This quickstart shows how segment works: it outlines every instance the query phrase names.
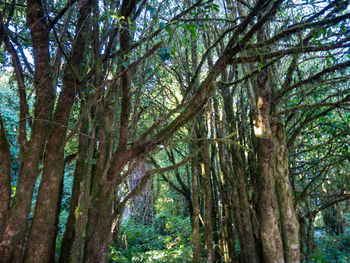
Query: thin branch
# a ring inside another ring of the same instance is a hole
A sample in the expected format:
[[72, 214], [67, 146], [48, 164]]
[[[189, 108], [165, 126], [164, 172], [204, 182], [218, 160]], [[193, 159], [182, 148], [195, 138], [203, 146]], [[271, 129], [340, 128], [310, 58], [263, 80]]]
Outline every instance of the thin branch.
[[[290, 48], [291, 49], [280, 50], [268, 53], [260, 54], [256, 56], [239, 57], [232, 59], [231, 63], [234, 64], [252, 62], [256, 62], [261, 60], [262, 59], [269, 59], [273, 58], [292, 54], [307, 53], [332, 50], [340, 48], [348, 48], [350, 45], [350, 43], [346, 44], [338, 43], [335, 44], [327, 46], [325, 46], [317, 47], [319, 46], [313, 46], [305, 47], [301, 46]], [[346, 40], [350, 40], [350, 37], [347, 37]]]
[[281, 89], [278, 93], [276, 97], [277, 100], [281, 99], [281, 98], [289, 92], [303, 85], [311, 83], [317, 81], [323, 76], [329, 73], [331, 73], [335, 72], [339, 70], [343, 70], [349, 67], [350, 67], [350, 61], [345, 61], [347, 62], [339, 63], [331, 67], [325, 69], [320, 72], [317, 73], [304, 80], [302, 80], [295, 84]]
[[72, 0], [70, 1], [66, 4], [66, 5], [53, 20], [50, 20], [49, 24], [49, 28], [52, 29], [55, 25], [62, 17], [72, 5], [78, 1], [79, 0]]
[[350, 13], [344, 15], [333, 18], [321, 20], [316, 22], [306, 23], [295, 25], [293, 25], [285, 30], [282, 31], [271, 38], [263, 42], [258, 43], [247, 46], [244, 48], [254, 48], [261, 47], [272, 44], [273, 43], [290, 35], [301, 31], [309, 28], [333, 25], [345, 20], [350, 19]]

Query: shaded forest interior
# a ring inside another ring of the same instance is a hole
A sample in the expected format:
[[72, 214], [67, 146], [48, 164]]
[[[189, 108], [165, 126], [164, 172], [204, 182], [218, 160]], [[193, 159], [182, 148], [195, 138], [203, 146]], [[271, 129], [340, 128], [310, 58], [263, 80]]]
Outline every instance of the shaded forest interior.
[[188, 262], [257, 263], [350, 262], [350, 4], [348, 0], [185, 0], [181, 1], [167, 0], [4, 0], [0, 5], [0, 263], [21, 263]]

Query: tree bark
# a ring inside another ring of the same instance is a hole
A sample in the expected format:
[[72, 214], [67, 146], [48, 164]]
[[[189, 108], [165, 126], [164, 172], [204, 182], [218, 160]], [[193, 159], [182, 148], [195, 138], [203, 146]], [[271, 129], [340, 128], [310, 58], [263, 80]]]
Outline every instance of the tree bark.
[[203, 181], [204, 195], [205, 217], [204, 224], [205, 222], [205, 232], [206, 242], [207, 258], [206, 262], [213, 263], [215, 258], [214, 251], [213, 243], [214, 239], [213, 235], [212, 214], [212, 193], [211, 182], [210, 163], [209, 148], [209, 144], [207, 144], [202, 146], [201, 156], [202, 160], [201, 165], [201, 170]]
[[271, 87], [269, 86], [268, 73], [268, 69], [262, 69], [258, 75], [258, 102], [257, 106], [258, 112], [258, 118], [254, 127], [254, 132], [257, 139], [258, 146], [257, 153], [259, 174], [257, 179], [258, 195], [258, 212], [262, 243], [263, 254], [265, 262], [270, 263], [280, 263], [284, 262], [284, 253], [280, 230], [279, 229], [278, 214], [277, 197], [275, 193], [275, 180], [274, 176], [275, 156], [274, 142], [270, 125], [271, 97]]
[[49, 36], [49, 28], [46, 22], [43, 7], [40, 1], [30, 0], [27, 5], [27, 21], [30, 29], [34, 54], [34, 62], [35, 66], [34, 79], [34, 85], [36, 96], [34, 115], [35, 119], [31, 128], [31, 138], [23, 154], [20, 165], [19, 177], [15, 195], [5, 224], [0, 235], [0, 262], [21, 262], [22, 245], [27, 229], [27, 220], [30, 210], [33, 192], [36, 179], [39, 172], [39, 165], [47, 135], [47, 121], [50, 120], [52, 110], [55, 97], [55, 93], [52, 84], [52, 79], [50, 73]]
[[[89, 217], [88, 216], [89, 208], [91, 201], [91, 195], [93, 167], [93, 156], [96, 142], [95, 141], [95, 127], [92, 127], [92, 132], [91, 136], [92, 138], [89, 142], [85, 163], [81, 168], [82, 176], [77, 192], [79, 193], [78, 200], [74, 213], [75, 221], [74, 230], [71, 230], [74, 234], [72, 238], [70, 251], [67, 251], [67, 256], [66, 260], [69, 262], [78, 263], [83, 262], [84, 252], [84, 233], [87, 227]], [[91, 222], [95, 222], [93, 217]]]
[[274, 125], [275, 147], [274, 147], [276, 154], [275, 174], [276, 182], [276, 189], [278, 201], [283, 245], [284, 249], [285, 259], [286, 263], [295, 263], [300, 262], [299, 226], [299, 223], [294, 206], [292, 189], [288, 175], [288, 154], [285, 141], [284, 128], [281, 121]]
[[265, 262], [272, 263], [280, 263], [284, 262], [283, 246], [278, 221], [278, 214], [277, 199], [275, 193], [275, 185], [273, 173], [273, 152], [273, 145], [271, 140], [267, 139], [260, 140], [258, 157], [259, 159], [259, 166], [258, 189], [259, 191], [258, 208], [263, 251]]
[[11, 195], [11, 172], [10, 151], [10, 146], [8, 142], [6, 134], [3, 120], [0, 114], [0, 230], [4, 223], [9, 210], [10, 201]]
[[87, 155], [88, 143], [88, 136], [87, 138], [88, 130], [88, 118], [83, 116], [82, 124], [80, 130], [81, 135], [79, 137], [79, 141], [78, 156], [74, 173], [74, 178], [70, 206], [69, 210], [69, 214], [66, 225], [66, 228], [61, 244], [60, 263], [69, 263], [69, 260], [71, 252], [71, 248], [74, 240], [75, 235], [76, 215], [76, 209], [79, 201], [79, 197], [81, 193], [81, 186], [83, 174], [86, 168], [85, 165]]
[[43, 165], [43, 172], [38, 194], [33, 220], [29, 235], [25, 261], [26, 263], [35, 262], [48, 262], [54, 237], [55, 221], [55, 214], [64, 168], [64, 151], [67, 128], [71, 110], [75, 99], [76, 94], [79, 89], [79, 85], [77, 82], [75, 72], [80, 72], [83, 62], [82, 57], [84, 57], [89, 25], [86, 20], [91, 10], [91, 4], [90, 0], [81, 0], [81, 6], [76, 31], [75, 41], [71, 53], [71, 64], [67, 64], [63, 79], [63, 87], [58, 101], [53, 124], [50, 131], [50, 135], [46, 146], [45, 157]]
[[[146, 225], [152, 224], [154, 213], [154, 199], [153, 184], [153, 180], [148, 180], [146, 184], [143, 188], [142, 192], [132, 197], [130, 201], [130, 205], [131, 217], [135, 222], [142, 223]], [[142, 179], [146, 174], [149, 169], [149, 165], [142, 160], [140, 163], [133, 171], [130, 175], [129, 183], [130, 187], [130, 192], [140, 183]]]
[[193, 158], [191, 163], [192, 169], [192, 205], [193, 209], [192, 224], [192, 233], [193, 255], [193, 263], [200, 263], [201, 261], [201, 250], [200, 231], [199, 216], [200, 212], [199, 201], [199, 192], [198, 177], [199, 171], [198, 164], [196, 158]]
[[96, 196], [98, 196], [91, 205], [92, 205], [94, 210], [98, 211], [98, 217], [95, 219], [98, 221], [91, 222], [91, 218], [89, 215], [89, 225], [87, 229], [86, 242], [84, 253], [84, 258], [83, 262], [90, 263], [106, 263], [109, 250], [109, 245], [111, 241], [112, 235], [111, 236], [112, 228], [111, 230], [113, 219], [112, 210], [114, 206], [114, 198], [115, 188], [113, 182], [103, 181], [103, 185], [99, 187], [99, 191]]
[[[231, 145], [230, 150], [232, 163], [231, 165], [233, 174], [227, 178], [232, 178], [232, 187], [234, 188], [234, 192], [238, 200], [233, 200], [234, 211], [235, 215], [235, 223], [240, 243], [241, 252], [240, 253], [241, 260], [244, 262], [258, 262], [257, 244], [255, 242], [250, 210], [247, 180], [247, 175], [245, 169], [245, 163], [242, 159], [240, 151], [237, 145]], [[224, 97], [224, 106], [229, 135], [235, 133], [234, 139], [237, 141], [237, 134], [234, 114], [233, 109], [233, 99], [227, 87], [223, 89]], [[219, 134], [223, 137], [222, 131], [219, 130]], [[224, 164], [221, 166], [231, 167]], [[227, 169], [223, 167], [223, 171]]]
[[[59, 231], [59, 217], [61, 209], [62, 199], [63, 195], [64, 179], [63, 180], [62, 178], [61, 183], [59, 190], [59, 195], [57, 201], [55, 216], [55, 220], [54, 227], [55, 225], [54, 235], [52, 239], [51, 246], [50, 254], [50, 258], [49, 262], [55, 262], [56, 252], [56, 243], [57, 235]], [[63, 173], [62, 177], [64, 177], [64, 170]]]

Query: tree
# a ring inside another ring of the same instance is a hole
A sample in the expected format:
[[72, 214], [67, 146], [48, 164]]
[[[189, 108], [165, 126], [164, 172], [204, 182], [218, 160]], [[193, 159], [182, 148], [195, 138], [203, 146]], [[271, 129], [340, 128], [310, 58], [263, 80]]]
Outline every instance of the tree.
[[[307, 170], [295, 166], [297, 162], [318, 158], [317, 149], [303, 144], [308, 135], [309, 127], [337, 109], [344, 131], [347, 125], [349, 91], [337, 84], [348, 84], [350, 63], [345, 54], [349, 47], [347, 1], [297, 4], [280, 1], [257, 0], [253, 3], [229, 1], [185, 1], [181, 3], [144, 1], [106, 1], [88, 0], [52, 2], [30, 0], [26, 2], [1, 3], [1, 40], [6, 50], [5, 59], [10, 59], [17, 84], [19, 105], [18, 136], [20, 166], [16, 191], [9, 206], [11, 191], [11, 173], [8, 131], [4, 118], [0, 117], [0, 173], [2, 198], [0, 204], [0, 262], [49, 262], [53, 257], [62, 198], [61, 193], [66, 162], [76, 156], [73, 186], [68, 220], [60, 257], [60, 262], [107, 262], [113, 219], [120, 218], [125, 204], [143, 189], [154, 173], [163, 171], [161, 167], [145, 173], [139, 184], [125, 192], [121, 191], [135, 169], [152, 153], [167, 148], [171, 164], [167, 169], [178, 167], [173, 149], [176, 140], [185, 141], [189, 156], [182, 156], [181, 165], [193, 158], [187, 181], [193, 183], [188, 187], [175, 169], [176, 180], [165, 179], [171, 186], [184, 196], [192, 218], [195, 263], [200, 261], [200, 218], [204, 218], [207, 262], [216, 262], [226, 252], [225, 261], [237, 262], [232, 234], [236, 231], [240, 246], [239, 259], [243, 262], [300, 262], [298, 212], [312, 216], [332, 203], [315, 201], [316, 205], [312, 210], [298, 197], [309, 194], [309, 188], [323, 176], [314, 174], [296, 182], [294, 174], [301, 175]], [[339, 143], [342, 161], [327, 159], [329, 168], [348, 162], [348, 153], [342, 136]], [[35, 183], [40, 178], [33, 218], [29, 219]], [[337, 132], [332, 136], [326, 135], [318, 141], [330, 148]], [[344, 194], [337, 201], [349, 197]], [[23, 28], [22, 19], [28, 24]], [[323, 134], [334, 131], [325, 129]], [[34, 99], [34, 108], [29, 104]]]

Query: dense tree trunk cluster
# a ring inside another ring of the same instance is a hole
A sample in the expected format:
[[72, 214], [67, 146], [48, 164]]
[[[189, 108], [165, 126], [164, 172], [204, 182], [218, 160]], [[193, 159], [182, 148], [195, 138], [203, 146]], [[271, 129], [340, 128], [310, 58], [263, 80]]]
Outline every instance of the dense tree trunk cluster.
[[[27, 0], [0, 4], [0, 41], [8, 64], [0, 69], [5, 73], [11, 65], [18, 92], [18, 120], [17, 142], [10, 142], [8, 126], [1, 110], [0, 121], [0, 262], [107, 262], [110, 243], [118, 237], [118, 227], [125, 207], [129, 201], [132, 217], [137, 221], [151, 225], [154, 212], [153, 176], [157, 174], [182, 196], [191, 219], [193, 262], [295, 263], [309, 260], [312, 247], [312, 224], [317, 214], [322, 212], [325, 225], [335, 234], [344, 233], [340, 202], [350, 198], [342, 170], [350, 161], [347, 145], [349, 136], [350, 64], [348, 51], [350, 46], [348, 1], [293, 3], [281, 0], [231, 1], [158, 1], [138, 0], [108, 1], [89, 0], [53, 1]], [[65, 174], [69, 163], [74, 163], [73, 183], [70, 195], [69, 213], [59, 251], [56, 253]], [[153, 157], [160, 152], [166, 153], [168, 166]], [[20, 165], [18, 174], [10, 167], [15, 161]], [[11, 143], [19, 149], [14, 161]], [[341, 193], [336, 186], [343, 185]], [[332, 118], [337, 120], [333, 128]]]

